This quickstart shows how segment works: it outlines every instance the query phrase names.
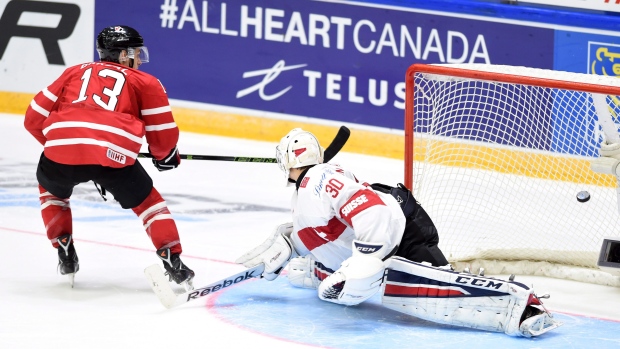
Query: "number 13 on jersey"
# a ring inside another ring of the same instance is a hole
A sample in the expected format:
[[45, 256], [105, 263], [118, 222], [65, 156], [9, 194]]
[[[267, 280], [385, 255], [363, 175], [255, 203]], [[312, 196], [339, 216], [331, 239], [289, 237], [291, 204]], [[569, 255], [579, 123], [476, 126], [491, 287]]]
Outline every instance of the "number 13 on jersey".
[[[107, 110], [114, 111], [118, 102], [118, 97], [121, 93], [125, 84], [126, 79], [123, 73], [109, 69], [101, 69], [95, 77], [95, 79], [91, 85], [94, 85], [102, 88], [100, 93], [108, 97], [107, 104], [100, 95], [96, 93], [92, 93], [92, 100], [101, 107]], [[91, 82], [91, 75], [94, 68], [87, 69], [81, 77], [82, 83], [78, 98], [72, 102], [75, 103], [86, 101], [89, 97], [87, 94], [88, 87]], [[112, 79], [114, 82], [112, 89], [105, 86], [105, 81], [99, 81], [102, 79]]]

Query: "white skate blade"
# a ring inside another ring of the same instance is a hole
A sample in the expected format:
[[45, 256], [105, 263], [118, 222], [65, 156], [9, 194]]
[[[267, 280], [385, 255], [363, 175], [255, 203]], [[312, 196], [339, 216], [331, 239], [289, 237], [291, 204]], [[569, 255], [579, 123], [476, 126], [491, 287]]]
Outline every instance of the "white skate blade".
[[64, 274], [68, 277], [71, 288], [74, 288], [74, 281], [75, 273], [70, 273], [68, 274]]
[[184, 287], [185, 291], [188, 292], [194, 290], [193, 281], [193, 279], [189, 279], [181, 283], [180, 285]]
[[526, 337], [531, 337], [538, 336], [562, 325], [563, 323], [557, 321], [550, 316], [546, 312], [529, 318], [523, 321], [519, 328], [522, 335]]

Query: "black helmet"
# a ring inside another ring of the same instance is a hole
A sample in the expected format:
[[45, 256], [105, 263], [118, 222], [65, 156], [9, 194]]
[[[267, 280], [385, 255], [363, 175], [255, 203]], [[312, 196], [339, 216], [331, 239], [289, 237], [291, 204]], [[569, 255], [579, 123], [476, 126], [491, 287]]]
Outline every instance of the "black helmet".
[[[99, 56], [101, 61], [107, 61], [119, 63], [119, 56], [121, 51], [124, 50], [128, 51], [129, 48], [141, 48], [141, 51], [146, 51], [146, 60], [141, 56], [143, 62], [148, 62], [148, 52], [144, 46], [144, 40], [138, 31], [128, 26], [119, 25], [121, 26], [112, 26], [104, 28], [97, 36], [96, 45]], [[130, 58], [133, 58], [132, 53]]]

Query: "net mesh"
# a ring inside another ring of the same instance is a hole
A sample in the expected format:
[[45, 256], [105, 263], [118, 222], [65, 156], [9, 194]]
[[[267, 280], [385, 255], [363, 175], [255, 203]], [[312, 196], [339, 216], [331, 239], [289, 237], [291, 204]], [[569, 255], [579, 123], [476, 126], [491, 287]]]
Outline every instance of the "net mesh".
[[[535, 86], [510, 82], [490, 81], [417, 72], [413, 74], [413, 114], [406, 117], [413, 118], [414, 139], [412, 148], [414, 161], [413, 190], [415, 196], [432, 218], [440, 233], [440, 248], [451, 262], [474, 260], [541, 261], [595, 269], [603, 238], [609, 236], [620, 236], [620, 216], [618, 208], [615, 176], [596, 173], [590, 169], [590, 160], [599, 156], [600, 143], [604, 136], [592, 99], [592, 93], [560, 88]], [[491, 70], [526, 76], [539, 74], [538, 70], [493, 66]], [[606, 101], [617, 128], [620, 109], [617, 96], [608, 94]], [[592, 79], [588, 75], [560, 74], [563, 80]], [[584, 203], [577, 202], [576, 195], [582, 191], [588, 191], [592, 199]], [[558, 72], [543, 72], [554, 78], [558, 78]]]

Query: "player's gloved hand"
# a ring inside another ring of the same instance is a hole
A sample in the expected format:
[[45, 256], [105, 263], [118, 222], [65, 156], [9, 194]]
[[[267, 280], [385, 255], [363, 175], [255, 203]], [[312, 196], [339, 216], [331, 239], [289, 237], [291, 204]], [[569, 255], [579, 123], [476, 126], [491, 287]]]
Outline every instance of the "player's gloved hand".
[[294, 248], [290, 238], [293, 228], [293, 223], [287, 223], [277, 226], [271, 236], [260, 245], [244, 254], [235, 261], [242, 264], [246, 267], [251, 268], [263, 262], [265, 266], [265, 269], [261, 277], [271, 281], [277, 278], [281, 272], [291, 259], [299, 255]]
[[153, 158], [152, 160], [155, 167], [160, 171], [165, 171], [173, 169], [179, 166], [181, 159], [178, 151], [178, 147], [175, 146], [171, 151], [164, 159], [160, 160]]

